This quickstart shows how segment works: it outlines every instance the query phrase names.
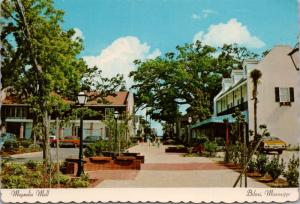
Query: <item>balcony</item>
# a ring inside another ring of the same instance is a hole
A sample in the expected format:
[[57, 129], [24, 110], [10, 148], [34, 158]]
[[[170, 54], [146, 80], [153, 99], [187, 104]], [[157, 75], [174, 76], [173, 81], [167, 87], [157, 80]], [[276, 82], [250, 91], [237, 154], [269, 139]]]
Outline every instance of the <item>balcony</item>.
[[240, 111], [244, 111], [248, 109], [248, 102], [246, 102], [248, 101], [244, 102], [236, 106], [234, 106], [224, 111], [217, 113], [217, 116], [220, 116], [234, 113], [237, 107]]

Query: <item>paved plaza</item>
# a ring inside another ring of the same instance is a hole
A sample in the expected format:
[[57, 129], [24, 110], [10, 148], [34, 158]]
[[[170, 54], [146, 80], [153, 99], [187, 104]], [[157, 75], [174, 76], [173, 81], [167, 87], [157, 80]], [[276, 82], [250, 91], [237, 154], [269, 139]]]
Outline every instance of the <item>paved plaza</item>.
[[[145, 156], [145, 163], [141, 165], [141, 170], [105, 170], [89, 172], [91, 178], [96, 178], [102, 180], [96, 187], [102, 188], [119, 187], [232, 187], [239, 174], [235, 171], [228, 168], [218, 163], [212, 159], [204, 157], [184, 157], [177, 153], [165, 153], [166, 146], [161, 145], [160, 147], [154, 146], [149, 146], [145, 143], [141, 143], [138, 145], [130, 148], [130, 152], [139, 152]], [[264, 184], [256, 181], [254, 179], [248, 178], [248, 187], [268, 187]]]

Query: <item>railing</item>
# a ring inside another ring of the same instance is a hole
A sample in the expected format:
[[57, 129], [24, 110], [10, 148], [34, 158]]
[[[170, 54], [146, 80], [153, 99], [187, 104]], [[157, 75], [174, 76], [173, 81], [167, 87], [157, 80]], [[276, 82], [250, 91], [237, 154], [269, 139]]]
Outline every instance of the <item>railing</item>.
[[248, 102], [246, 102], [248, 101], [244, 102], [236, 106], [234, 106], [226, 110], [219, 113], [217, 113], [217, 116], [225, 115], [230, 114], [235, 112], [235, 111], [237, 107], [240, 111], [244, 111], [248, 109]]

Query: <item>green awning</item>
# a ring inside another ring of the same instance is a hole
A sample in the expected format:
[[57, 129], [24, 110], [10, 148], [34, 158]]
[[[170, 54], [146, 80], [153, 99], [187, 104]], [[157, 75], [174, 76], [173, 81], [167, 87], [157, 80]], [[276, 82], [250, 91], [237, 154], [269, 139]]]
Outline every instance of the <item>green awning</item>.
[[[224, 120], [227, 119], [229, 123], [231, 123], [235, 122], [235, 118], [232, 117], [232, 114], [228, 114], [226, 115], [218, 116], [214, 116], [210, 118], [200, 122], [198, 122], [190, 127], [193, 128], [197, 128], [202, 126], [206, 124], [213, 123], [224, 123]], [[245, 119], [248, 123], [248, 111], [244, 111], [242, 113], [245, 117]]]

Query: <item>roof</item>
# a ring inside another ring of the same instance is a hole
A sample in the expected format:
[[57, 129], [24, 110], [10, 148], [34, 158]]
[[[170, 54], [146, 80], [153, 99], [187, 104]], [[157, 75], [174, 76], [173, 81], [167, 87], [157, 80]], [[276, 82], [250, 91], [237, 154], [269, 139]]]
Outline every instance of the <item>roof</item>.
[[[91, 92], [87, 93], [88, 96], [92, 98], [95, 97], [92, 100], [87, 102], [87, 105], [96, 106], [126, 106], [127, 104], [127, 98], [129, 94], [129, 92], [128, 91], [125, 91], [121, 92], [116, 92], [115, 95], [110, 95], [106, 97], [104, 97], [104, 100], [99, 101], [97, 97], [99, 94], [99, 92]], [[8, 95], [3, 102], [4, 105], [26, 105], [19, 98], [14, 95]], [[74, 103], [76, 102], [63, 98], [62, 99], [67, 103]], [[52, 93], [52, 95], [56, 96], [60, 96], [56, 93]]]
[[[197, 123], [191, 126], [193, 128], [198, 128], [206, 124], [215, 123], [224, 123], [224, 120], [227, 119], [229, 123], [231, 123], [235, 122], [235, 118], [232, 117], [232, 114], [226, 114], [228, 115], [217, 116], [213, 116], [210, 118], [203, 121]], [[245, 116], [246, 122], [248, 119], [248, 112], [246, 111], [242, 111], [244, 112], [240, 112]]]
[[88, 93], [87, 95], [91, 97], [92, 96], [96, 97], [92, 100], [87, 102], [87, 105], [92, 105], [105, 106], [109, 105], [114, 106], [118, 106], [127, 105], [127, 98], [129, 94], [129, 92], [128, 91], [124, 91], [122, 92], [116, 92], [115, 95], [110, 95], [104, 98], [104, 100], [98, 100], [98, 99], [96, 96], [100, 93], [94, 92]]
[[243, 79], [240, 79], [237, 83], [232, 86], [230, 86], [227, 90], [222, 93], [221, 94], [218, 98], [222, 97], [223, 96], [227, 93], [230, 92], [230, 91], [244, 82], [248, 80], [245, 78], [241, 78]]
[[7, 96], [6, 96], [3, 102], [3, 104], [8, 104], [6, 105], [15, 104], [22, 104], [20, 99], [19, 99], [16, 97], [14, 97], [10, 95], [9, 95]]

